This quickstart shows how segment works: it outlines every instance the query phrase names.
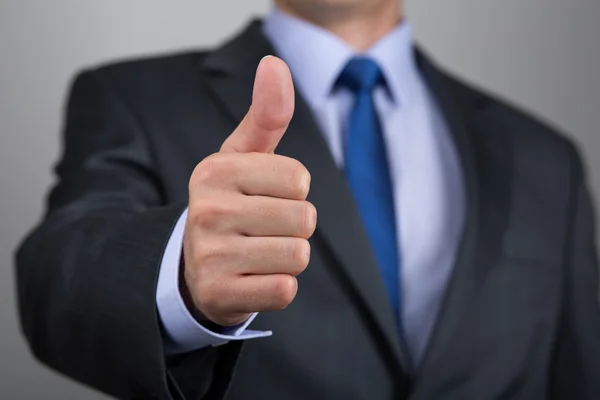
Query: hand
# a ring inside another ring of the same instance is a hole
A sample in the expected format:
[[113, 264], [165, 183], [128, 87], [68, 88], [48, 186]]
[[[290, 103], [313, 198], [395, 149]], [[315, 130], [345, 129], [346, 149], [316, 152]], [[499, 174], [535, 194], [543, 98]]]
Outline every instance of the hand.
[[223, 144], [219, 153], [212, 154], [197, 165], [189, 182], [189, 207], [184, 236], [184, 280], [192, 304], [202, 316], [221, 326], [237, 325], [247, 320], [252, 313], [285, 309], [298, 293], [296, 276], [307, 268], [310, 256], [309, 238], [316, 228], [316, 208], [306, 200], [310, 185], [310, 174], [300, 161], [274, 154], [275, 149], [290, 123], [294, 110], [294, 90], [290, 72], [283, 60], [267, 56], [260, 63], [256, 72], [252, 105], [242, 122]]

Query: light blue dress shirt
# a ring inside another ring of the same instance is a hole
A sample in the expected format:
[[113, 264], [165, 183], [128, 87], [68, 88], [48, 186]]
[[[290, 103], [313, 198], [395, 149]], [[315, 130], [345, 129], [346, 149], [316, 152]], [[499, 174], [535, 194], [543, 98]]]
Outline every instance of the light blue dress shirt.
[[[458, 156], [445, 122], [416, 65], [410, 26], [405, 21], [363, 53], [378, 63], [389, 87], [377, 89], [373, 95], [382, 125], [393, 183], [401, 270], [403, 305], [401, 316], [411, 357], [418, 363], [428, 342], [454, 262], [465, 217], [464, 189]], [[310, 107], [339, 167], [343, 167], [343, 139], [353, 102], [353, 95], [343, 88], [335, 89], [334, 84], [345, 65], [357, 52], [328, 31], [274, 9], [266, 19], [263, 30], [278, 54], [290, 67], [296, 88]], [[156, 298], [159, 314], [166, 332], [165, 344], [168, 353], [181, 353], [212, 345], [219, 345], [231, 340], [244, 340], [272, 335], [270, 331], [264, 332], [246, 329], [257, 314], [241, 326], [231, 329], [223, 335], [211, 332], [196, 321], [186, 308], [178, 288], [179, 265], [186, 211], [177, 224], [167, 245], [160, 271]]]

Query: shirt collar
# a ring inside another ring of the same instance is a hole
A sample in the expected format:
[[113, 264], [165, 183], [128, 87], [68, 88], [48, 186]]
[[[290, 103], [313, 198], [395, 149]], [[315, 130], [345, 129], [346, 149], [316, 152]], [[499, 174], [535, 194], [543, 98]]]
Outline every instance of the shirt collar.
[[[263, 27], [265, 35], [270, 40], [278, 54], [289, 65], [295, 84], [311, 107], [320, 107], [331, 93], [338, 76], [350, 59], [358, 54], [348, 45], [335, 35], [315, 25], [292, 16], [274, 7], [266, 19]], [[411, 100], [414, 86], [419, 77], [414, 56], [411, 26], [405, 21], [377, 42], [363, 54], [377, 62], [381, 69], [394, 102], [398, 104], [408, 104]]]

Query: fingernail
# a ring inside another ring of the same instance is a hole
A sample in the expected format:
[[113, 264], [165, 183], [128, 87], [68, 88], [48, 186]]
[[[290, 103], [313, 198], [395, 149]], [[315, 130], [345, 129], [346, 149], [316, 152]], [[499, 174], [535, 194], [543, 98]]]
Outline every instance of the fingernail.
[[266, 59], [273, 58], [273, 56], [271, 55], [267, 55], [265, 56], [260, 60], [259, 64], [266, 60]]

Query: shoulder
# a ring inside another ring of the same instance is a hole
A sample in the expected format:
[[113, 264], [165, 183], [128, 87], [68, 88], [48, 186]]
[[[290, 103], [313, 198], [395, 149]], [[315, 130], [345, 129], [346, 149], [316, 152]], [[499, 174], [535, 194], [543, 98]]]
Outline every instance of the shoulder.
[[479, 148], [487, 155], [503, 158], [510, 155], [517, 172], [538, 176], [542, 174], [549, 178], [582, 173], [580, 152], [572, 136], [566, 133], [536, 113], [488, 91], [449, 74], [444, 74], [449, 88], [461, 106], [461, 110], [471, 129]]
[[77, 73], [71, 81], [66, 104], [67, 110], [86, 108], [88, 113], [93, 110], [107, 114], [124, 116], [149, 129], [159, 123], [168, 123], [172, 129], [174, 121], [177, 121], [176, 126], [184, 126], [180, 121], [185, 121], [199, 109], [205, 118], [209, 109], [214, 106], [214, 99], [210, 96], [205, 83], [205, 73], [203, 67], [203, 60], [210, 52], [200, 50], [150, 56], [113, 61], [89, 67]]
[[77, 72], [71, 82], [71, 92], [77, 92], [78, 88], [90, 89], [111, 94], [132, 103], [155, 101], [160, 98], [166, 101], [186, 92], [193, 84], [201, 78], [201, 70], [202, 61], [209, 52], [200, 50], [165, 54], [118, 60], [88, 67]]

